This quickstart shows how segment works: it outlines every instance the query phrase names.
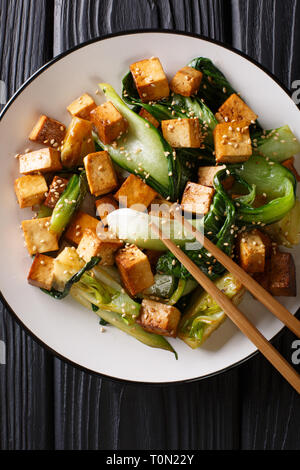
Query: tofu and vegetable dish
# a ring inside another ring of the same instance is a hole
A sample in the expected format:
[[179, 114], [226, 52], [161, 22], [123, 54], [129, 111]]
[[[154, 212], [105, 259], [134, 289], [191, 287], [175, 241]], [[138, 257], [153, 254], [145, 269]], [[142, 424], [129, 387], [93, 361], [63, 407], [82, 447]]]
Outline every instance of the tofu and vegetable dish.
[[[174, 214], [174, 207], [182, 209], [195, 226], [274, 296], [296, 296], [295, 264], [290, 249], [300, 241], [300, 204], [296, 197], [296, 188], [300, 178], [294, 165], [294, 158], [300, 151], [300, 144], [287, 124], [272, 130], [262, 129], [253, 102], [251, 108], [209, 58], [198, 57], [168, 79], [159, 58], [153, 57], [132, 63], [122, 82], [122, 97], [107, 83], [101, 83], [94, 97], [82, 90], [83, 94], [65, 105], [70, 116], [69, 122], [61, 123], [52, 116], [42, 115], [35, 124], [28, 138], [36, 147], [18, 156], [20, 176], [15, 181], [15, 191], [20, 208], [32, 208], [36, 215], [21, 223], [26, 248], [33, 260], [27, 279], [29, 283], [58, 301], [70, 296], [100, 317], [100, 332], [116, 327], [147, 345], [176, 353], [168, 338], [178, 338], [192, 348], [198, 348], [225, 320], [226, 315], [211, 297], [197, 283], [186, 269], [151, 230], [151, 222], [162, 228], [168, 226], [168, 237], [235, 303], [241, 302], [244, 292], [242, 285], [202, 246], [187, 234]], [[107, 102], [99, 104], [103, 96]]]

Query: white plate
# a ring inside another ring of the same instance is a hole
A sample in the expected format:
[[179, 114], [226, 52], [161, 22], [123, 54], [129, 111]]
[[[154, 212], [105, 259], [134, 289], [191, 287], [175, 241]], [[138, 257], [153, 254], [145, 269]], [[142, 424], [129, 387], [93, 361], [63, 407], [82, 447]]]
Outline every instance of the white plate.
[[[288, 124], [300, 140], [300, 112], [283, 88], [258, 66], [241, 55], [215, 43], [193, 36], [162, 32], [146, 32], [113, 36], [88, 44], [62, 56], [46, 66], [24, 85], [22, 89], [10, 102], [1, 118], [0, 131], [1, 153], [1, 169], [0, 178], [1, 198], [0, 217], [2, 229], [0, 235], [0, 287], [3, 295], [11, 309], [26, 328], [44, 344], [63, 358], [91, 371], [122, 380], [152, 383], [161, 383], [191, 380], [217, 373], [243, 360], [256, 351], [254, 347], [236, 328], [229, 320], [198, 350], [192, 350], [179, 340], [170, 340], [180, 356], [178, 361], [168, 352], [147, 347], [113, 327], [107, 328], [105, 333], [101, 335], [98, 317], [71, 299], [56, 301], [45, 295], [38, 289], [27, 285], [26, 278], [31, 261], [23, 245], [23, 238], [19, 227], [21, 220], [32, 217], [32, 210], [20, 210], [17, 205], [13, 186], [14, 180], [18, 175], [18, 165], [13, 156], [28, 147], [34, 148], [26, 138], [41, 112], [67, 123], [71, 120], [65, 108], [71, 101], [85, 91], [94, 96], [98, 103], [100, 99], [95, 93], [98, 81], [109, 82], [120, 92], [122, 76], [127, 72], [129, 64], [143, 58], [159, 56], [169, 78], [193, 57], [203, 56], [211, 58], [259, 116], [260, 121], [266, 129]], [[282, 324], [247, 294], [241, 306], [243, 310], [269, 340], [282, 328]], [[299, 298], [281, 298], [284, 305], [294, 314], [299, 306]], [[295, 253], [299, 278], [299, 249]]]

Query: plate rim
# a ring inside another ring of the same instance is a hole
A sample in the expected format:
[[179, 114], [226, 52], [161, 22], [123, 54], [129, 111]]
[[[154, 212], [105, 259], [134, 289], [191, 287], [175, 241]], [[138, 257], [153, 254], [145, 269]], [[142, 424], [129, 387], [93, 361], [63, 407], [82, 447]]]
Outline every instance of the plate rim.
[[[16, 91], [6, 104], [0, 113], [0, 122], [17, 97], [40, 75], [47, 69], [60, 60], [78, 50], [91, 44], [116, 37], [138, 34], [159, 33], [165, 34], [186, 36], [205, 41], [222, 47], [242, 57], [256, 66], [264, 72], [276, 83], [280, 86], [296, 107], [300, 110], [300, 105], [297, 105], [292, 99], [290, 90], [271, 72], [257, 61], [238, 49], [225, 42], [210, 38], [204, 35], [175, 29], [145, 28], [141, 29], [134, 29], [101, 35], [78, 44], [57, 55], [43, 65], [30, 76]], [[236, 362], [217, 371], [198, 377], [187, 379], [164, 382], [148, 382], [119, 378], [95, 371], [77, 363], [57, 352], [43, 341], [26, 326], [9, 304], [0, 288], [0, 300], [8, 312], [22, 329], [40, 346], [57, 358], [81, 371], [92, 375], [96, 377], [110, 380], [117, 383], [138, 385], [142, 387], [155, 387], [178, 386], [184, 384], [193, 383], [217, 376], [238, 367], [260, 353], [258, 349], [244, 358]], [[285, 332], [287, 328], [283, 325], [281, 329], [268, 341], [274, 341]], [[299, 308], [295, 315], [298, 316]]]

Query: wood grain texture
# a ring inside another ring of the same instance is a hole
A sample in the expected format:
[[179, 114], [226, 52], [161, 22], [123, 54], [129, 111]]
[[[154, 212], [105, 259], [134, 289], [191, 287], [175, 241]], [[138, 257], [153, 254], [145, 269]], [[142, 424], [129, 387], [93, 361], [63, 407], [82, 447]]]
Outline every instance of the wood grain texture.
[[[52, 371], [52, 357], [21, 329], [1, 304], [0, 313], [0, 339], [5, 341], [7, 353], [7, 365], [0, 365], [0, 448], [9, 449], [44, 449], [52, 446], [52, 407], [51, 403]], [[44, 0], [1, 0], [0, 9], [0, 79], [5, 81], [9, 98], [19, 86], [49, 58], [45, 35], [47, 30], [45, 11], [46, 4]]]
[[[5, 339], [7, 346], [7, 366], [0, 366], [0, 449], [34, 449], [54, 447], [58, 449], [265, 449], [299, 449], [299, 399], [260, 355], [240, 367], [214, 378], [186, 385], [155, 388], [121, 384], [84, 373], [51, 356], [42, 349], [20, 328], [3, 307], [0, 313], [0, 339]], [[52, 56], [86, 40], [105, 34], [129, 29], [150, 28], [168, 28], [204, 34], [210, 37], [231, 43], [264, 64], [289, 86], [292, 80], [299, 78], [299, 6], [295, 0], [139, 0], [0, 0], [0, 78], [7, 83], [9, 96], [32, 73]], [[274, 344], [290, 360], [293, 335], [286, 333]]]

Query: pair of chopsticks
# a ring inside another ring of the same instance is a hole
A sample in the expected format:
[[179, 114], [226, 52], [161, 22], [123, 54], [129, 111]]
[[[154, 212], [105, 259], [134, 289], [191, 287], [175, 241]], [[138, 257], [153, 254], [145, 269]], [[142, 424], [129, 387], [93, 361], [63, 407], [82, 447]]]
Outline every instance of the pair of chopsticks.
[[[188, 270], [196, 280], [214, 299], [227, 315], [235, 324], [250, 340], [257, 348], [281, 374], [300, 395], [300, 377], [292, 367], [249, 320], [213, 282], [187, 257], [183, 251], [174, 244], [171, 240], [164, 237], [162, 232], [158, 226], [151, 222], [152, 229], [165, 245], [174, 255]], [[191, 223], [184, 219], [176, 210], [172, 211], [175, 219], [182, 223], [185, 229], [193, 234], [196, 240], [200, 243], [229, 271], [266, 307], [294, 333], [300, 338], [300, 321], [295, 317], [268, 292], [230, 258], [201, 233], [194, 228]]]

